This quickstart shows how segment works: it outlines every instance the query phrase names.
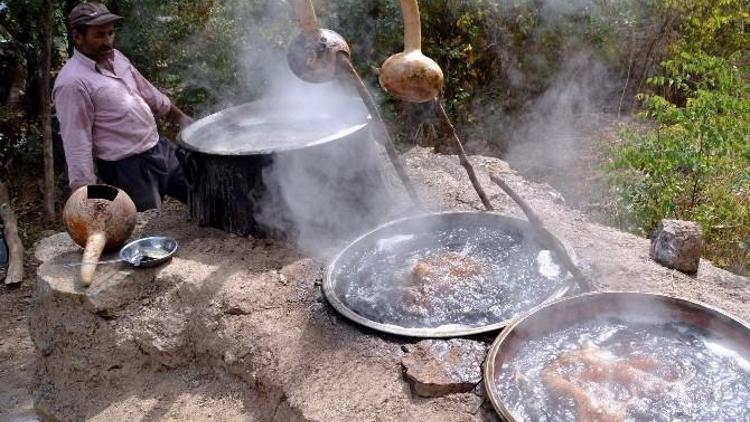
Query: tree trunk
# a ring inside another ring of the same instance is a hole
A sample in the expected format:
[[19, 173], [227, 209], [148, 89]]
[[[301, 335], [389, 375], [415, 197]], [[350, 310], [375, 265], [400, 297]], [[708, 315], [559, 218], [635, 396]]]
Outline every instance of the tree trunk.
[[40, 90], [40, 125], [42, 134], [44, 175], [43, 183], [44, 211], [48, 221], [56, 218], [55, 198], [53, 143], [51, 125], [51, 105], [50, 84], [52, 24], [54, 7], [51, 0], [46, 0], [46, 10], [42, 16], [41, 31], [41, 61]]
[[[78, 4], [79, 0], [63, 0], [63, 15], [66, 22], [69, 15], [73, 8]], [[74, 47], [72, 39], [69, 32], [66, 32], [67, 47], [66, 50], [68, 54], [68, 57], [72, 57], [74, 51]], [[119, 15], [120, 13], [110, 7], [110, 11], [114, 13]]]
[[0, 217], [4, 224], [4, 235], [8, 246], [9, 256], [9, 266], [5, 280], [5, 284], [13, 284], [20, 283], [23, 279], [24, 249], [17, 231], [17, 219], [11, 207], [10, 198], [7, 186], [4, 181], [0, 181]]

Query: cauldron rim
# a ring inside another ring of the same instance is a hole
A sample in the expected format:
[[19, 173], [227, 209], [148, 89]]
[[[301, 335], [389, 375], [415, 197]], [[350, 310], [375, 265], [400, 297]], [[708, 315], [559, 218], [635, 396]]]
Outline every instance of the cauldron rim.
[[186, 139], [198, 130], [218, 121], [226, 116], [236, 113], [246, 108], [256, 107], [260, 104], [271, 103], [270, 99], [261, 99], [226, 108], [197, 120], [179, 132], [175, 141], [179, 147], [188, 151], [215, 156], [225, 156], [230, 157], [267, 155], [276, 153], [291, 152], [346, 139], [359, 132], [367, 129], [372, 119], [371, 115], [367, 111], [364, 104], [359, 97], [345, 97], [345, 101], [350, 101], [354, 104], [362, 105], [363, 117], [361, 124], [354, 124], [350, 127], [334, 134], [317, 140], [297, 145], [290, 145], [278, 147], [260, 148], [249, 150], [239, 149], [235, 151], [216, 151], [209, 148], [201, 147], [188, 143]]

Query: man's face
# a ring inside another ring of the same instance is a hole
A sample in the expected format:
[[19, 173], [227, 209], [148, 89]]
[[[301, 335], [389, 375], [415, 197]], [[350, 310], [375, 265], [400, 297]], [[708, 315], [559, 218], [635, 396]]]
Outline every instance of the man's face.
[[114, 23], [102, 24], [104, 25], [90, 26], [85, 34], [75, 31], [73, 33], [73, 37], [74, 43], [77, 49], [88, 57], [97, 62], [111, 57], [113, 53], [114, 31]]

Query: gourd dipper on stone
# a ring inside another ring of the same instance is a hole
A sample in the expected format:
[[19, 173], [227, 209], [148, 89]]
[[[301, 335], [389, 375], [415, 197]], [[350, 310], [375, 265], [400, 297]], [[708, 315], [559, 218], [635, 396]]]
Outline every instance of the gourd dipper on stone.
[[382, 87], [392, 95], [404, 101], [417, 103], [430, 102], [442, 94], [444, 78], [441, 68], [436, 62], [421, 53], [421, 26], [417, 0], [400, 0], [404, 23], [404, 51], [389, 57], [380, 68], [379, 80]]
[[84, 248], [80, 276], [83, 286], [88, 287], [92, 283], [99, 258], [102, 252], [115, 250], [122, 246], [128, 239], [135, 228], [137, 212], [135, 205], [131, 199], [124, 191], [109, 185], [89, 185], [78, 188], [67, 201], [63, 213], [63, 219], [66, 229], [73, 241]]

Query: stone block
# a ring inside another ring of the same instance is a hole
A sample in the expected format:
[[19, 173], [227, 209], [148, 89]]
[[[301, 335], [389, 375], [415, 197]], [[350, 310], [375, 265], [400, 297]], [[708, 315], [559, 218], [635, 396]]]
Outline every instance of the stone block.
[[702, 252], [702, 227], [696, 222], [679, 220], [663, 219], [660, 223], [651, 240], [650, 257], [662, 265], [687, 273], [697, 273]]
[[405, 371], [405, 375], [411, 386], [414, 393], [423, 397], [437, 397], [455, 393], [463, 393], [471, 391], [481, 380], [482, 375], [481, 366], [486, 356], [487, 348], [483, 343], [464, 339], [452, 339], [450, 340], [424, 340], [412, 346], [406, 346], [407, 354], [402, 360], [402, 365]]

